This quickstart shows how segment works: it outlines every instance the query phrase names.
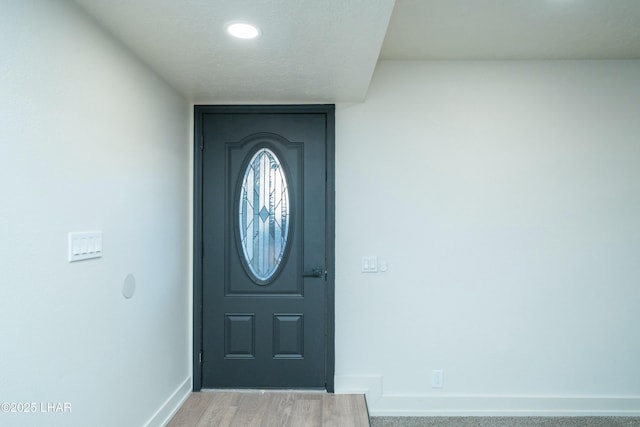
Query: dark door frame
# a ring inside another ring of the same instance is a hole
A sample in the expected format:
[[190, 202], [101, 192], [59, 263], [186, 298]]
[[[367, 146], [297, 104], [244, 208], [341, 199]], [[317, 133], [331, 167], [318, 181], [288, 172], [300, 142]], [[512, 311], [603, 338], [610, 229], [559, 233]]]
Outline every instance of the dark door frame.
[[204, 142], [202, 131], [203, 117], [207, 114], [243, 113], [248, 114], [324, 114], [326, 118], [326, 214], [327, 221], [326, 234], [326, 250], [327, 276], [325, 285], [327, 294], [325, 312], [326, 343], [325, 348], [325, 383], [327, 392], [334, 393], [335, 355], [335, 105], [194, 105], [194, 204], [193, 259], [193, 391], [199, 391], [202, 387], [202, 367], [201, 362], [202, 340], [202, 284], [203, 280], [202, 269], [203, 265], [202, 218], [202, 167]]

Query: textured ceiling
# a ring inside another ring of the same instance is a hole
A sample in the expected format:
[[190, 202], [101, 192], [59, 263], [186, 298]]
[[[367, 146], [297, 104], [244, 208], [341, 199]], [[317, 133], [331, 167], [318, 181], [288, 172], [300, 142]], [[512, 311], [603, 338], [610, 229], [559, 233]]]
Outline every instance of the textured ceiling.
[[458, 59], [640, 59], [640, 0], [398, 0], [389, 27], [381, 53], [381, 59], [415, 60]]
[[[392, 0], [81, 0], [75, 1], [186, 97], [197, 103], [254, 102], [318, 102], [359, 101], [364, 98], [377, 60], [394, 4]], [[263, 34], [254, 40], [234, 40], [226, 34], [225, 24], [236, 19], [257, 24]]]
[[[640, 59], [640, 0], [396, 0], [377, 0], [74, 0], [83, 8], [186, 97], [196, 103], [287, 103], [358, 102], [363, 100], [378, 59], [403, 60], [476, 59], [483, 60], [524, 59]], [[225, 33], [224, 24], [236, 20], [246, 20], [261, 27], [262, 37], [251, 41], [233, 40]]]

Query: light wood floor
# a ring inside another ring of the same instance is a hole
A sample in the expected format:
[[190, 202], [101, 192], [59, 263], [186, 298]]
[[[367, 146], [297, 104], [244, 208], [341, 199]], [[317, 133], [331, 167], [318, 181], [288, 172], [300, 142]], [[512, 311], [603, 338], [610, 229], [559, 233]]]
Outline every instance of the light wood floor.
[[304, 427], [308, 426], [339, 427], [367, 427], [370, 425], [364, 395], [339, 395], [324, 393], [315, 393], [270, 391], [230, 392], [206, 391], [192, 393], [181, 408], [166, 427], [193, 427], [216, 426], [241, 427], [257, 426], [264, 427]]

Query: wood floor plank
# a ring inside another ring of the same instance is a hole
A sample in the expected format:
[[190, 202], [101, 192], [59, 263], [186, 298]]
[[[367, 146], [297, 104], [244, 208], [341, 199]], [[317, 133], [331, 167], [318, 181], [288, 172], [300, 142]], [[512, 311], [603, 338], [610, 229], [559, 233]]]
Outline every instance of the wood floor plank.
[[209, 411], [193, 426], [198, 427], [210, 427], [214, 426], [219, 427], [230, 427], [233, 425], [233, 421], [237, 413], [238, 409], [237, 407], [227, 407]]
[[360, 407], [357, 405], [358, 395], [326, 395], [323, 401], [322, 424], [325, 427], [365, 427], [369, 425], [368, 416], [365, 411], [364, 418]]
[[263, 419], [272, 401], [272, 394], [252, 393], [241, 393], [238, 404], [238, 410], [232, 424], [233, 427], [260, 427]]
[[197, 427], [208, 427], [212, 426], [223, 427], [230, 427], [237, 412], [238, 408], [237, 404], [239, 396], [226, 393], [206, 393], [208, 397], [209, 406], [202, 416], [194, 426]]
[[350, 395], [350, 411], [352, 415], [353, 419], [355, 425], [359, 427], [369, 427], [370, 425], [368, 410], [364, 396], [358, 395]]
[[172, 427], [193, 427], [194, 420], [199, 420], [207, 410], [209, 405], [209, 399], [201, 393], [192, 393], [185, 402], [181, 408], [168, 425]]
[[287, 427], [365, 427], [370, 425], [364, 395], [338, 395], [323, 393], [250, 391], [246, 392], [229, 392], [209, 391], [192, 393], [183, 406], [169, 423], [168, 427]]
[[285, 426], [290, 427], [322, 427], [322, 400], [318, 399], [297, 399], [294, 403], [289, 421]]
[[349, 419], [345, 415], [348, 406], [344, 403], [348, 396], [341, 396], [341, 398], [337, 399], [333, 396], [327, 396], [323, 399], [322, 418], [322, 425], [326, 427], [353, 427]]
[[261, 425], [261, 427], [283, 427], [288, 423], [296, 398], [292, 393], [281, 393], [277, 394], [273, 394], [271, 404], [266, 413]]

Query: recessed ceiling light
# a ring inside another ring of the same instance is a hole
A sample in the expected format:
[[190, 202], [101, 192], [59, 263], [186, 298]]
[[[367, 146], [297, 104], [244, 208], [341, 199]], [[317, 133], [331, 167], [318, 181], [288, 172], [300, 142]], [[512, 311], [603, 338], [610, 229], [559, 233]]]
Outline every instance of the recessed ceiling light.
[[257, 37], [260, 33], [257, 27], [250, 24], [237, 22], [236, 23], [232, 23], [227, 26], [227, 32], [234, 37], [244, 39], [252, 39]]

